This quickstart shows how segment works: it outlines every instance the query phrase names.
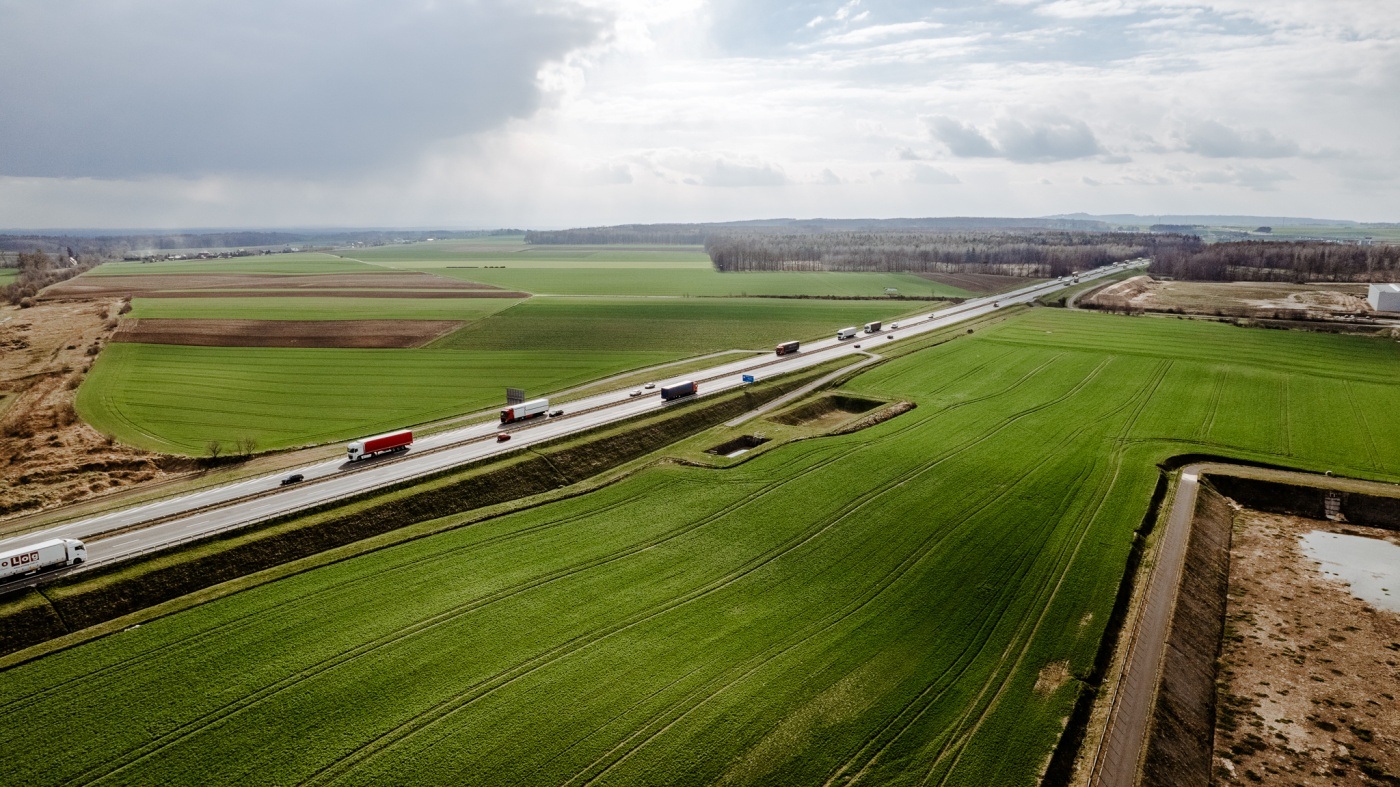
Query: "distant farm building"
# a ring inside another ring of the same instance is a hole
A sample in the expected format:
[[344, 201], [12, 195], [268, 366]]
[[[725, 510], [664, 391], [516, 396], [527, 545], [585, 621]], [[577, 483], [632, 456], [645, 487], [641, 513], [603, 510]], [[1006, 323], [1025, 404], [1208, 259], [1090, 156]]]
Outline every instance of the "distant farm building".
[[1388, 312], [1400, 312], [1400, 284], [1392, 283], [1388, 284], [1371, 284], [1369, 288], [1368, 301], [1373, 310]]

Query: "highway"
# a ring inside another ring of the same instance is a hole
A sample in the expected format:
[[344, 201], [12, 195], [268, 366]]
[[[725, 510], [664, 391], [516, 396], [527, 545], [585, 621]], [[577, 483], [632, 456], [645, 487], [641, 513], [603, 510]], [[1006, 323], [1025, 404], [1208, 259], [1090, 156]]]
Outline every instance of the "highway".
[[[491, 420], [417, 439], [410, 450], [350, 463], [343, 460], [328, 461], [150, 502], [0, 540], [0, 550], [58, 537], [79, 538], [88, 543], [89, 562], [83, 566], [43, 575], [67, 574], [330, 502], [643, 414], [658, 412], [673, 403], [662, 402], [658, 390], [664, 385], [693, 379], [700, 383], [699, 397], [710, 396], [743, 387], [743, 375], [753, 375], [761, 380], [815, 366], [831, 360], [887, 345], [892, 338], [906, 339], [980, 317], [1070, 286], [1072, 282], [1048, 281], [1007, 293], [968, 300], [962, 304], [897, 321], [899, 326], [843, 342], [832, 338], [804, 344], [800, 353], [787, 356], [748, 357], [682, 376], [656, 379], [656, 388], [633, 397], [630, 387], [569, 401], [551, 401], [551, 409], [565, 410], [562, 417], [536, 419], [505, 427]], [[1081, 283], [1117, 272], [1123, 268], [1111, 266], [1080, 275]], [[293, 471], [305, 475], [303, 482], [282, 487], [281, 480]], [[6, 583], [0, 591], [31, 585], [37, 578]], [[498, 442], [495, 435], [504, 430], [511, 434], [509, 441]], [[1131, 265], [1146, 266], [1145, 259]]]

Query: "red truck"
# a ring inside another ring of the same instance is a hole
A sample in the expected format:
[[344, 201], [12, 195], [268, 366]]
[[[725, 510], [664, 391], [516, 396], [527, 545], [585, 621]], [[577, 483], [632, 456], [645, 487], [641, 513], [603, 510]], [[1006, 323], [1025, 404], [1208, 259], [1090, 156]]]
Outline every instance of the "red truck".
[[779, 356], [798, 352], [801, 343], [797, 341], [789, 341], [775, 346], [775, 354]]
[[413, 441], [413, 434], [411, 430], [401, 430], [393, 432], [382, 434], [352, 442], [347, 447], [349, 461], [355, 461], [381, 453], [406, 450], [410, 447]]
[[500, 423], [505, 424], [537, 417], [545, 416], [549, 410], [549, 401], [546, 397], [521, 403], [504, 408], [500, 412]]

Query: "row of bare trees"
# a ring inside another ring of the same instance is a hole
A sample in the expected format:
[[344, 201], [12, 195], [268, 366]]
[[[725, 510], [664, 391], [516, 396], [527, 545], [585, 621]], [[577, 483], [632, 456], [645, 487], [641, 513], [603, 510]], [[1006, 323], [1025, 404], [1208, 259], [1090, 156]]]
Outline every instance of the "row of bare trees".
[[734, 233], [712, 236], [705, 245], [715, 267], [721, 271], [794, 270], [939, 273], [984, 273], [1037, 277], [1057, 277], [1131, 258], [1156, 255], [1165, 249], [1198, 247], [1202, 241], [1194, 235], [1142, 233], [1055, 232], [1034, 231], [951, 232], [852, 232], [809, 234]]
[[1214, 244], [1192, 248], [1165, 249], [1155, 255], [1149, 270], [1151, 274], [1191, 280], [1210, 281], [1330, 282], [1400, 281], [1400, 245], [1367, 245], [1313, 241], [1241, 241]]
[[32, 252], [22, 252], [17, 255], [16, 264], [19, 270], [18, 276], [10, 283], [0, 288], [0, 298], [13, 305], [28, 306], [32, 304], [32, 298], [43, 288], [78, 275], [96, 265], [99, 261], [85, 257], [76, 259], [68, 249], [66, 255], [53, 256], [37, 250]]

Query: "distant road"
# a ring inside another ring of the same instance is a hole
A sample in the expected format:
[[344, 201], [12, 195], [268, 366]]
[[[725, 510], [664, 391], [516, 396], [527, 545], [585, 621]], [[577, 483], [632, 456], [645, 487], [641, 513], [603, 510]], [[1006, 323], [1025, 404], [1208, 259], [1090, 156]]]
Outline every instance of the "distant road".
[[[551, 407], [565, 410], [563, 417], [531, 421], [503, 428], [498, 422], [480, 422], [417, 440], [408, 452], [349, 463], [342, 460], [327, 461], [295, 469], [306, 477], [304, 482], [284, 487], [279, 484], [291, 471], [251, 478], [29, 532], [0, 541], [0, 549], [57, 537], [80, 538], [88, 543], [89, 562], [83, 566], [6, 584], [0, 592], [34, 584], [41, 579], [62, 575], [287, 514], [640, 415], [660, 411], [669, 405], [659, 398], [660, 386], [688, 380], [699, 380], [701, 398], [746, 386], [741, 377], [749, 373], [761, 380], [816, 366], [834, 359], [862, 353], [858, 346], [875, 349], [871, 342], [889, 343], [886, 337], [906, 339], [987, 315], [1001, 308], [1030, 301], [1072, 284], [1050, 281], [1002, 294], [973, 299], [952, 307], [898, 321], [900, 328], [841, 342], [832, 338], [804, 344], [800, 353], [788, 356], [749, 357], [680, 376], [656, 379], [657, 388], [632, 398], [626, 388], [568, 401], [551, 401]], [[1123, 269], [1114, 266], [1081, 275], [1081, 282], [1102, 277]], [[511, 432], [511, 440], [499, 444], [494, 436], [501, 431]]]

